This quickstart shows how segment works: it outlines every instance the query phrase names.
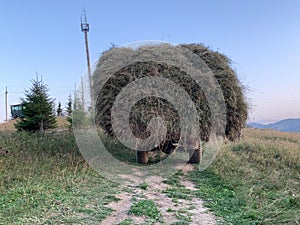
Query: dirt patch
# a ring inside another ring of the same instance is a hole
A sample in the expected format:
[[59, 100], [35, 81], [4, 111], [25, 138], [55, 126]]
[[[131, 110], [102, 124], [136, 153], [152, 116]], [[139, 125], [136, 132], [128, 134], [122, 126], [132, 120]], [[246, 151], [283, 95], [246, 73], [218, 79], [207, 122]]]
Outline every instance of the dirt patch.
[[191, 190], [193, 191], [198, 190], [191, 181], [187, 180], [183, 180], [179, 183], [182, 183], [180, 184], [186, 188], [186, 189]]
[[[171, 188], [170, 185], [163, 183], [163, 178], [156, 176], [151, 176], [153, 177], [146, 178], [144, 182], [148, 185], [146, 189], [141, 188], [139, 185], [125, 185], [124, 187], [127, 191], [119, 194], [115, 197], [122, 199], [118, 202], [112, 202], [107, 206], [115, 211], [100, 224], [106, 225], [109, 224], [116, 225], [127, 219], [131, 219], [134, 224], [141, 224], [146, 222], [147, 218], [127, 214], [132, 204], [132, 199], [139, 200], [146, 199], [154, 201], [160, 213], [160, 221], [164, 221], [163, 223], [157, 222], [153, 222], [148, 224], [171, 224], [177, 221], [180, 221], [181, 212], [184, 212], [184, 216], [189, 217], [190, 220], [189, 225], [212, 225], [216, 224], [216, 218], [207, 208], [203, 206], [203, 200], [196, 198], [192, 198], [191, 200], [179, 199], [175, 201], [164, 193], [163, 192], [169, 188]], [[181, 180], [181, 184], [188, 190], [198, 190], [194, 187], [193, 183], [187, 180]], [[136, 180], [135, 175], [124, 175], [124, 178], [134, 181]], [[185, 173], [194, 167], [189, 166], [182, 171]]]
[[119, 223], [128, 217], [127, 214], [131, 204], [131, 196], [124, 192], [122, 193], [121, 193], [116, 196], [117, 198], [121, 199], [120, 201], [116, 202], [112, 202], [106, 206], [114, 210], [114, 212], [108, 217], [104, 220], [103, 219], [102, 224], [117, 224]]

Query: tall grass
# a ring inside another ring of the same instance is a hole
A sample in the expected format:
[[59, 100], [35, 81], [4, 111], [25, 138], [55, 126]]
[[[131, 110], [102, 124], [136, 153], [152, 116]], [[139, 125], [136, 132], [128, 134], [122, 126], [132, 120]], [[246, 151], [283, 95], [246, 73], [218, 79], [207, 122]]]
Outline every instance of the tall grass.
[[219, 217], [224, 218], [225, 224], [300, 224], [300, 218], [300, 134], [292, 134], [274, 131], [247, 129], [243, 131], [243, 137], [241, 141], [231, 144], [225, 144], [217, 158], [207, 171], [201, 172], [194, 171], [190, 175], [192, 180], [196, 183], [200, 190], [198, 195], [208, 200], [207, 205], [213, 209]]
[[104, 218], [111, 213], [111, 209], [107, 208], [106, 204], [116, 198], [111, 197], [116, 193], [117, 185], [103, 178], [90, 169], [82, 157], [79, 152], [72, 132], [65, 131], [63, 132], [43, 134], [45, 135], [23, 133], [7, 132], [0, 132], [0, 146], [9, 151], [9, 153], [0, 155], [0, 224], [97, 224]]
[[10, 131], [5, 132], [0, 132], [0, 145], [11, 152], [9, 153], [18, 155], [23, 154], [23, 156], [28, 155], [33, 155], [35, 156], [45, 154], [49, 155], [62, 154], [79, 154], [78, 148], [76, 144], [75, 138], [73, 137], [73, 133], [70, 131], [47, 133], [41, 135], [38, 133], [16, 132]]
[[[0, 224], [98, 224], [104, 218], [112, 212], [106, 205], [112, 201], [116, 201], [115, 194], [121, 190], [118, 185], [103, 178], [90, 169], [78, 150], [75, 139], [72, 132], [68, 131], [48, 133], [43, 135], [6, 131], [0, 133], [0, 146], [9, 151], [9, 154], [0, 154]], [[166, 193], [174, 199], [180, 198], [189, 199], [189, 194], [206, 199], [206, 205], [212, 209], [216, 215], [220, 217], [224, 224], [300, 224], [300, 134], [296, 134], [265, 130], [244, 129], [242, 134], [242, 138], [239, 142], [225, 144], [212, 165], [205, 172], [193, 171], [187, 176], [195, 183], [199, 190], [187, 192], [181, 186], [175, 190], [171, 189]], [[107, 146], [112, 148], [111, 153], [124, 161], [134, 163], [134, 154], [129, 154], [126, 149], [120, 149], [118, 144], [114, 146], [112, 140], [106, 139]], [[168, 180], [176, 185], [179, 179]]]

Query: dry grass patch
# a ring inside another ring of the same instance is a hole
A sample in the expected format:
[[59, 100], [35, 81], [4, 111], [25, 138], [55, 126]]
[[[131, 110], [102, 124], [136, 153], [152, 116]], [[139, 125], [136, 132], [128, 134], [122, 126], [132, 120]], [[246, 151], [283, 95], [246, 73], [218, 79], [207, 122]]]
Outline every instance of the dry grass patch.
[[300, 220], [300, 173], [300, 143], [299, 134], [288, 133], [266, 130], [245, 129], [243, 132], [243, 137], [241, 141], [235, 143], [224, 145], [216, 159], [206, 172], [191, 172], [191, 179], [196, 183], [196, 187], [200, 189], [199, 196], [208, 200], [207, 205], [215, 211], [216, 215], [224, 218], [226, 224], [299, 224]]

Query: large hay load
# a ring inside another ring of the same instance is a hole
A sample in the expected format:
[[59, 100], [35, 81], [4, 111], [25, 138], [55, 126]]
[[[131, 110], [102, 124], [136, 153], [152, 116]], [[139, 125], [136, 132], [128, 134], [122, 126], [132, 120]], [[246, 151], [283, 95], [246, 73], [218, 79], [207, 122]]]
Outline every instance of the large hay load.
[[208, 66], [212, 71], [220, 86], [222, 90], [226, 106], [227, 122], [225, 132], [227, 138], [231, 141], [233, 141], [239, 138], [241, 134], [241, 129], [245, 127], [248, 114], [248, 109], [243, 90], [243, 86], [239, 81], [235, 72], [231, 67], [231, 60], [223, 54], [211, 50], [201, 45], [193, 44], [181, 45], [189, 49], [194, 53], [198, 55]]
[[[135, 61], [116, 70], [111, 69], [112, 74], [108, 76], [106, 80], [101, 77], [104, 74], [99, 73], [103, 64], [110, 60], [112, 65], [114, 61], [118, 64], [117, 60], [123, 59], [114, 55], [118, 54], [118, 49], [111, 49], [103, 54], [100, 59], [94, 74], [96, 109], [96, 123], [108, 134], [112, 136], [116, 136], [116, 128], [120, 134], [129, 130], [123, 130], [122, 122], [116, 126], [112, 126], [112, 109], [118, 96], [127, 85], [141, 78], [152, 77], [158, 77], [170, 80], [184, 89], [193, 101], [198, 114], [199, 126], [199, 136], [202, 141], [209, 141], [212, 125], [212, 117], [210, 108], [204, 92], [187, 72], [176, 66], [164, 62], [156, 61]], [[224, 124], [225, 134], [228, 139], [232, 141], [239, 138], [241, 130], [245, 125], [247, 117], [247, 106], [241, 85], [234, 71], [230, 66], [230, 60], [225, 56], [217, 52], [212, 51], [202, 45], [194, 44], [188, 44], [179, 46], [186, 49], [202, 59], [212, 72], [221, 88], [223, 94], [226, 107], [226, 124]], [[155, 149], [159, 149], [168, 154], [172, 152], [179, 141], [182, 127], [181, 126], [180, 117], [173, 104], [153, 93], [149, 93], [148, 97], [142, 98], [134, 104], [130, 111], [129, 123], [131, 131], [135, 137], [143, 140], [151, 135], [147, 128], [153, 117], [161, 117], [167, 129], [165, 137]], [[138, 55], [140, 52], [147, 53], [147, 47], [143, 47], [138, 49], [129, 49], [124, 48], [120, 49], [120, 53], [126, 57], [126, 52], [134, 52]], [[160, 48], [159, 51], [163, 51], [164, 45], [150, 48]], [[147, 89], [145, 89], [143, 94], [147, 95]], [[139, 161], [146, 162], [148, 158]], [[144, 158], [146, 154], [142, 154]]]

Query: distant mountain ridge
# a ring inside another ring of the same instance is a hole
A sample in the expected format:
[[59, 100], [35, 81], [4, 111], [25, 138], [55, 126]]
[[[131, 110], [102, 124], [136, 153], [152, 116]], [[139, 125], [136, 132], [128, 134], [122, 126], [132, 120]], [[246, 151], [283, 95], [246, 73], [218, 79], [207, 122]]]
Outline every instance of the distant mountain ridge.
[[272, 129], [287, 132], [299, 132], [300, 134], [300, 118], [298, 119], [288, 119], [282, 120], [278, 122], [265, 125], [264, 124], [256, 123], [248, 123], [248, 126], [253, 128], [264, 129]]

